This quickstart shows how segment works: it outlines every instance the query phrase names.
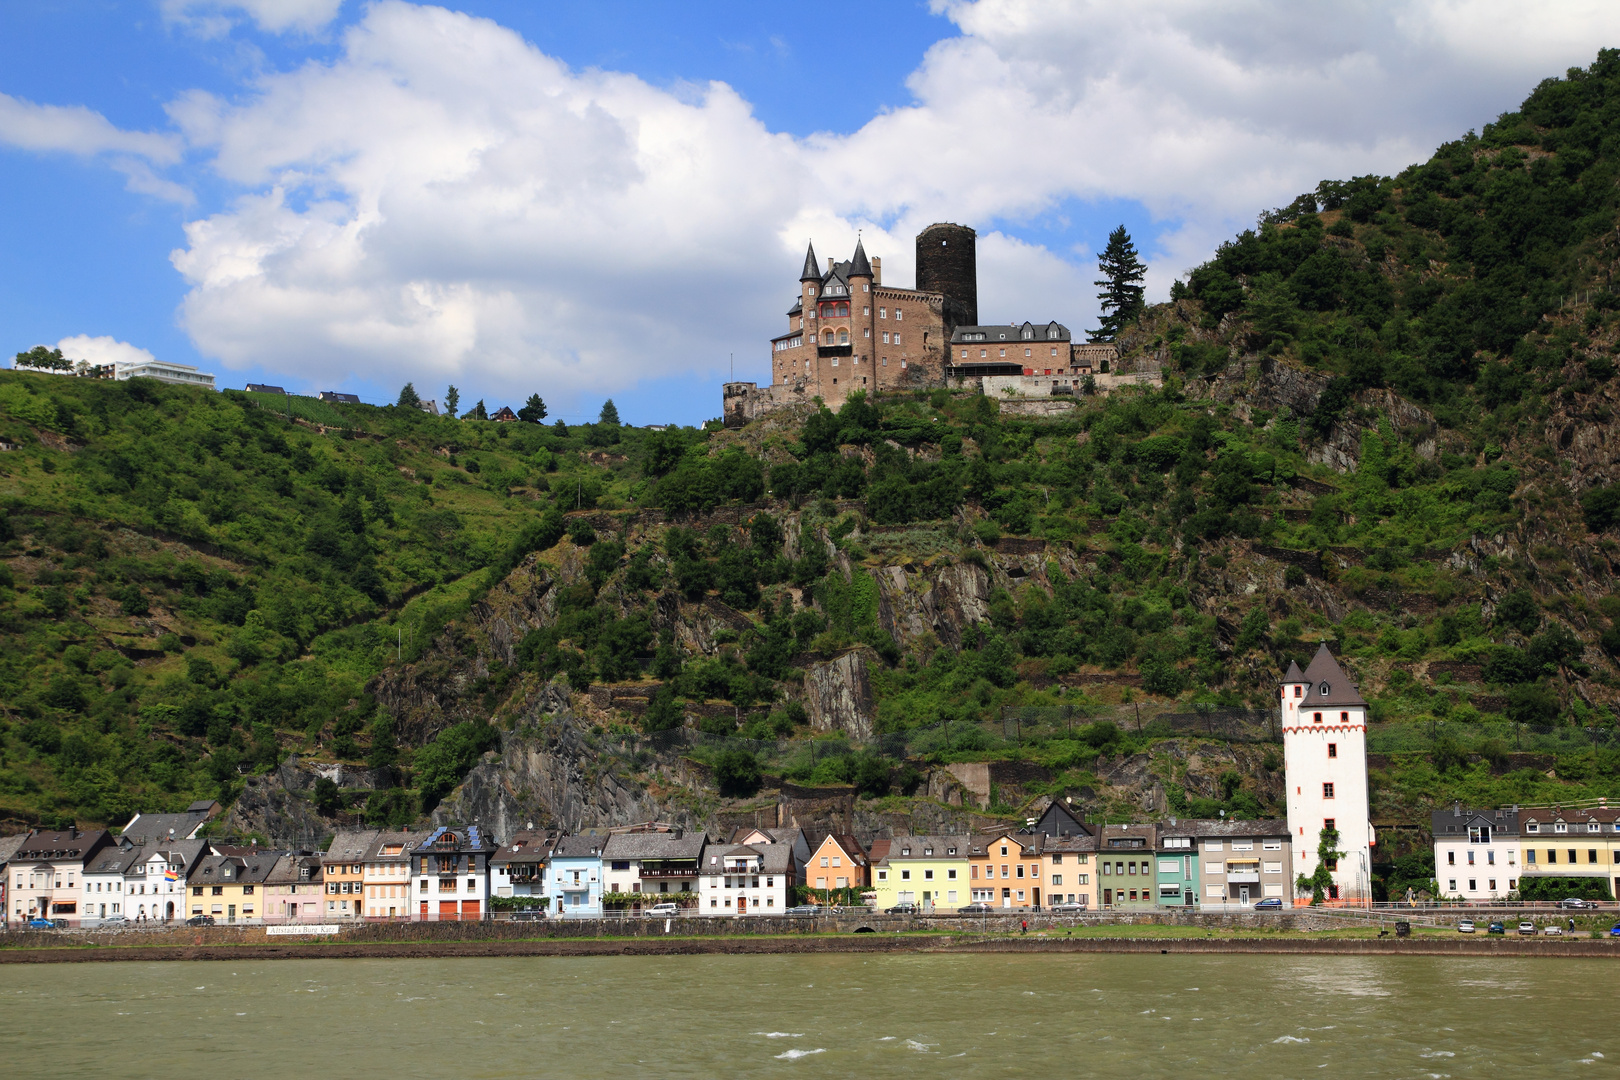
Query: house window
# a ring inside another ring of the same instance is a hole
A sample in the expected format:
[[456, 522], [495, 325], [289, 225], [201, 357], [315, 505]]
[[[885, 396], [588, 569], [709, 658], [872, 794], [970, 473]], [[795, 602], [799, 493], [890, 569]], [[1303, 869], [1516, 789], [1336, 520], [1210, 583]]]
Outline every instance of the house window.
[[1537, 858], [1535, 849], [1526, 849], [1526, 858], [1527, 864], [1535, 865], [1537, 861]]
[[1448, 892], [1457, 893], [1457, 883], [1456, 879], [1448, 879]]
[[901, 872], [901, 880], [910, 880], [911, 871], [908, 869], [903, 869]]
[[1455, 851], [1447, 851], [1447, 859], [1448, 865], [1455, 865]]
[[1489, 879], [1488, 884], [1490, 891], [1495, 892], [1497, 888], [1496, 879]]
[[1325, 782], [1323, 785], [1323, 799], [1334, 799], [1334, 784], [1330, 782]]

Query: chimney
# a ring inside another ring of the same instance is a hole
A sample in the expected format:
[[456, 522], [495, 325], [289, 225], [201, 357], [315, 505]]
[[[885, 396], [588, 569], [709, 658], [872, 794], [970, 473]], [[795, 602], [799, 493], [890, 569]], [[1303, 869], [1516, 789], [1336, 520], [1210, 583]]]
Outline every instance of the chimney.
[[1461, 817], [1460, 806], [1460, 801], [1454, 803], [1454, 817]]
[[874, 285], [882, 285], [882, 274], [881, 257], [873, 257], [870, 261], [872, 265], [874, 278]]
[[829, 274], [834, 270], [835, 261], [833, 257], [827, 257], [827, 271]]

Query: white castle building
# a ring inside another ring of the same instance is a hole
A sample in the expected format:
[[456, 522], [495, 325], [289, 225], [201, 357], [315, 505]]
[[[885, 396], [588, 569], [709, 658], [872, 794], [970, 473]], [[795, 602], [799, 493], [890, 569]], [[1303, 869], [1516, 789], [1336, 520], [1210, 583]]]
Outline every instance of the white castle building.
[[1315, 875], [1318, 862], [1317, 850], [1323, 828], [1331, 825], [1339, 834], [1338, 850], [1344, 853], [1329, 869], [1334, 881], [1325, 899], [1363, 903], [1371, 900], [1371, 848], [1376, 842], [1370, 821], [1368, 772], [1366, 754], [1367, 704], [1324, 643], [1303, 673], [1292, 663], [1281, 685], [1281, 722], [1284, 744], [1288, 826], [1294, 855], [1292, 877]]

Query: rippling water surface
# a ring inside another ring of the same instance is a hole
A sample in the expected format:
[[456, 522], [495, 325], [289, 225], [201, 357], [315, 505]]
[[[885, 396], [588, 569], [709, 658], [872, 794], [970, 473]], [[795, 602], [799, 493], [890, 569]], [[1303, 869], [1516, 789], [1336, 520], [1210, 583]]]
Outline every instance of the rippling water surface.
[[583, 958], [76, 964], [0, 967], [0, 1061], [10, 1076], [238, 1078], [277, 1077], [719, 1077], [864, 1075], [1173, 1078], [1207, 1080], [1296, 1077], [1461, 1078], [1620, 1076], [1620, 1042], [1611, 1005], [1620, 968], [1604, 960], [1287, 957], [834, 955], [765, 957]]

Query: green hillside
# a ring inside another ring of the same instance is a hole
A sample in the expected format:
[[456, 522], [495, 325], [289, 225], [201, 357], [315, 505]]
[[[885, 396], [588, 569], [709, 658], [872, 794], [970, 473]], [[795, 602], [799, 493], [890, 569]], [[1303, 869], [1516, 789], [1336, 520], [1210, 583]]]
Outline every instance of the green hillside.
[[[447, 795], [539, 682], [561, 677], [572, 687], [659, 682], [646, 710], [605, 719], [626, 740], [691, 722], [708, 734], [807, 746], [805, 670], [868, 645], [878, 733], [914, 736], [903, 750], [843, 743], [764, 764], [799, 782], [853, 783], [869, 798], [903, 799], [930, 763], [1024, 757], [1049, 769], [1048, 794], [1098, 792], [1102, 759], [1148, 754], [1175, 813], [1275, 812], [1273, 764], [1233, 769], [1213, 793], [1194, 793], [1162, 740], [1185, 733], [1151, 721], [1159, 713], [1267, 707], [1282, 669], [1327, 640], [1357, 674], [1379, 720], [1375, 817], [1411, 821], [1436, 803], [1620, 797], [1614, 579], [1620, 294], [1611, 290], [1620, 167], [1620, 54], [1604, 52], [1590, 69], [1542, 84], [1522, 107], [1398, 175], [1324, 183], [1230, 242], [1119, 336], [1124, 367], [1163, 366], [1163, 387], [1080, 397], [1071, 412], [1035, 418], [976, 394], [938, 391], [867, 401], [723, 432], [451, 421], [408, 410], [308, 403], [25, 373], [0, 374], [0, 534], [1, 817], [93, 821], [234, 792], [292, 752], [396, 767], [398, 783], [347, 809], [377, 821], [409, 819]], [[985, 573], [984, 614], [956, 638], [904, 628], [884, 583], [898, 570], [936, 583], [953, 569]], [[489, 645], [490, 612], [527, 598], [547, 592], [509, 658]], [[407, 679], [438, 680], [433, 714], [377, 699]], [[728, 794], [758, 785], [741, 741], [717, 774]], [[1008, 738], [1004, 716], [1065, 717]]]

